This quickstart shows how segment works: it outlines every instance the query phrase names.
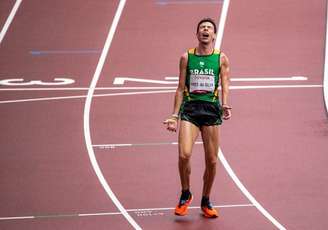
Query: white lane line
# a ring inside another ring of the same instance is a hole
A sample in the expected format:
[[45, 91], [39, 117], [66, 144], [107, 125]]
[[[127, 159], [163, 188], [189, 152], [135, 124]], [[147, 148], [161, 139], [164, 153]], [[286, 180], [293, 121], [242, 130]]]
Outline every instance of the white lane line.
[[27, 102], [32, 102], [49, 101], [63, 100], [72, 99], [80, 99], [88, 97], [85, 95], [78, 95], [76, 96], [71, 96], [53, 97], [46, 97], [34, 98], [24, 99], [6, 100], [0, 101], [0, 104], [20, 103]]
[[324, 71], [323, 88], [324, 100], [325, 102], [326, 112], [328, 115], [328, 37], [327, 39], [328, 33], [328, 2], [327, 0], [326, 11], [326, 27], [325, 44], [325, 54]]
[[[263, 89], [276, 89], [297, 88], [320, 88], [324, 86], [320, 85], [277, 85], [275, 86], [230, 86], [230, 89], [235, 90], [242, 90]], [[75, 95], [77, 96], [72, 96], [52, 97], [48, 97], [34, 98], [24, 99], [6, 100], [0, 101], [0, 104], [19, 103], [26, 102], [47, 101], [63, 100], [72, 99], [78, 99], [85, 98], [88, 96], [84, 95]], [[174, 93], [176, 89], [177, 88], [172, 88], [168, 87], [167, 90], [149, 91], [128, 92], [122, 93], [116, 93], [98, 94], [94, 94], [93, 97], [108, 97], [115, 96], [136, 95], [154, 94], [167, 93]]]
[[1, 222], [3, 220], [16, 220], [31, 219], [35, 219], [35, 216], [18, 216], [16, 217], [0, 217]]
[[263, 85], [261, 86], [230, 86], [229, 89], [236, 90], [242, 90], [265, 89], [278, 89], [295, 88], [320, 88], [323, 86], [321, 85]]
[[[22, 88], [0, 88], [0, 91], [86, 91], [90, 88], [84, 87], [60, 87], [56, 88], [52, 87], [42, 88], [41, 87], [37, 88], [26, 88], [20, 87]], [[167, 86], [159, 87], [121, 87], [117, 86], [119, 87], [97, 87], [94, 89], [99, 91], [106, 90], [158, 90], [176, 89], [176, 86], [172, 86], [168, 87]]]
[[111, 189], [104, 176], [100, 168], [95, 155], [92, 145], [90, 130], [90, 114], [92, 99], [94, 92], [105, 62], [113, 38], [120, 18], [126, 2], [126, 0], [120, 0], [111, 26], [103, 49], [90, 85], [87, 96], [84, 109], [84, 133], [86, 145], [89, 157], [94, 170], [100, 182], [107, 194], [119, 210], [127, 220], [136, 230], [142, 229], [129, 214], [119, 201], [116, 196]]
[[[88, 96], [86, 95], [78, 95], [76, 96], [72, 96], [54, 97], [34, 98], [28, 99], [10, 100], [4, 101], [0, 101], [0, 104], [14, 103], [25, 102], [44, 101], [57, 100], [76, 99], [86, 98]], [[136, 92], [118, 93], [100, 94], [96, 94], [92, 96], [94, 97], [105, 97], [116, 96], [135, 95], [153, 94], [166, 93], [171, 93], [176, 91], [174, 90], [162, 90], [158, 91], [146, 91]]]
[[220, 49], [223, 37], [225, 25], [227, 16], [230, 3], [230, 0], [224, 0], [223, 3], [221, 11], [221, 13], [218, 28], [217, 39], [216, 37], [215, 47], [218, 49]]
[[[285, 227], [278, 222], [270, 213], [266, 211], [263, 207], [249, 192], [243, 185], [230, 166], [226, 160], [220, 148], [219, 151], [219, 158], [224, 167], [232, 179], [245, 196], [247, 197], [252, 204], [254, 204], [257, 209], [270, 221], [279, 229], [281, 230], [285, 230]], [[224, 28], [227, 15], [229, 6], [230, 0], [225, 0], [223, 4], [222, 9], [221, 16], [219, 24], [219, 33], [215, 44], [215, 48], [220, 49], [222, 41]]]
[[[236, 86], [229, 86], [229, 89], [251, 89], [272, 88], [306, 88], [323, 87], [323, 85], [308, 84], [303, 84], [301, 85], [261, 85], [255, 86], [257, 85]], [[80, 87], [66, 87], [52, 88], [54, 87], [48, 88], [43, 88], [39, 87], [41, 88], [0, 88], [0, 92], [3, 91], [86, 91], [90, 88]], [[176, 89], [176, 86], [169, 86], [165, 87], [97, 87], [94, 89], [100, 91], [109, 90], [163, 90]]]
[[[141, 146], [139, 147], [146, 146], [151, 146], [168, 145], [176, 145], [179, 143], [177, 142], [161, 142], [153, 143], [155, 142], [149, 143], [150, 142], [146, 143], [128, 143], [110, 144], [95, 144], [92, 146], [96, 148], [107, 149], [112, 149], [120, 147], [136, 147]], [[201, 141], [196, 141], [195, 144], [203, 144], [203, 142]]]
[[[91, 213], [63, 214], [44, 215], [24, 216], [2, 217], [0, 217], [0, 221], [11, 220], [37, 219], [52, 218], [82, 217], [102, 216], [121, 215], [123, 214], [120, 212], [99, 212], [97, 213]], [[166, 207], [164, 208], [144, 208], [130, 209], [126, 209], [127, 212], [129, 212], [137, 214], [141, 212], [151, 212], [166, 211], [170, 211], [176, 209], [173, 207]], [[254, 205], [252, 204], [229, 204], [225, 205], [216, 205], [212, 207], [219, 208], [239, 208], [254, 207]], [[198, 206], [191, 206], [188, 208], [193, 209], [200, 209], [200, 207]]]
[[[148, 211], [165, 211], [174, 210], [175, 208], [176, 207], [171, 207], [169, 208], [155, 208], [137, 209], [128, 209], [129, 212], [133, 212]], [[254, 207], [254, 205], [252, 204], [236, 204], [234, 205], [230, 204], [228, 205], [213, 205], [213, 207], [218, 208], [231, 208], [248, 207]], [[189, 209], [200, 209], [200, 206], [189, 206]]]
[[229, 80], [238, 82], [253, 81], [257, 82], [270, 81], [304, 81], [308, 80], [308, 78], [303, 76], [293, 76], [289, 77], [255, 77], [235, 78], [232, 78]]
[[[123, 85], [127, 82], [142, 83], [151, 84], [172, 85], [177, 85], [178, 83], [178, 78], [176, 75], [175, 77], [171, 76], [163, 78], [166, 80], [161, 80], [144, 78], [126, 77], [116, 77], [113, 81], [113, 85]], [[281, 81], [307, 81], [308, 79], [307, 77], [303, 76], [290, 76], [286, 77], [282, 76], [274, 76], [270, 77], [243, 77], [235, 78], [237, 77], [232, 78], [231, 76], [230, 81], [243, 82], [261, 82], [274, 81], [272, 82]], [[8, 85], [7, 81], [13, 81], [17, 79], [11, 80], [13, 79], [6, 79], [4, 80], [3, 81], [3, 85]], [[18, 82], [16, 84], [15, 82], [10, 85], [16, 85], [23, 84]]]
[[0, 44], [1, 44], [9, 27], [12, 22], [19, 7], [22, 1], [23, 0], [17, 0], [14, 5], [5, 23], [3, 28], [2, 29], [0, 33]]
[[[257, 82], [268, 81], [307, 81], [308, 79], [307, 77], [303, 76], [291, 76], [289, 77], [250, 77], [234, 78], [230, 78], [230, 81], [243, 82], [253, 81]], [[169, 80], [172, 81], [176, 80], [177, 82], [175, 83], [178, 83], [178, 77], [172, 76], [170, 77], [165, 77], [165, 80]]]

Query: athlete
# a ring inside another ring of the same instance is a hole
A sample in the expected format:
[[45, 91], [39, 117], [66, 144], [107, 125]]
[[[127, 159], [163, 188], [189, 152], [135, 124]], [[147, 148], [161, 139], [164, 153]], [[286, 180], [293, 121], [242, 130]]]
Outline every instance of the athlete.
[[[181, 56], [179, 67], [179, 83], [175, 95], [173, 114], [163, 122], [169, 131], [176, 132], [179, 123], [179, 135], [178, 139], [179, 159], [178, 165], [182, 190], [179, 202], [175, 209], [175, 214], [181, 216], [188, 214], [188, 208], [193, 198], [190, 188], [190, 177], [191, 169], [190, 162], [193, 146], [199, 134], [202, 136], [205, 155], [205, 171], [203, 177], [203, 186], [201, 204], [201, 209], [205, 217], [212, 218], [218, 217], [218, 212], [212, 205], [210, 201], [210, 194], [216, 173], [219, 143], [219, 125], [221, 125], [223, 119], [228, 120], [231, 116], [231, 108], [228, 104], [229, 82], [229, 61], [225, 54], [214, 48], [214, 42], [216, 38], [216, 23], [210, 18], [204, 18], [198, 23], [196, 36], [198, 40], [198, 46], [189, 50]], [[221, 102], [220, 104], [218, 89], [219, 83], [221, 86]]]

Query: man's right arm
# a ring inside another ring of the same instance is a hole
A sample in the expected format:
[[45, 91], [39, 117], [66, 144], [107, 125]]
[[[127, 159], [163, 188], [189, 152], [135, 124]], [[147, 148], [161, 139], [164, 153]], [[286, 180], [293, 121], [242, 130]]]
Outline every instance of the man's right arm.
[[183, 96], [185, 87], [186, 76], [187, 70], [188, 54], [186, 53], [181, 56], [179, 66], [179, 81], [177, 89], [175, 95], [175, 99], [174, 103], [173, 114], [178, 114], [183, 100]]
[[177, 123], [179, 116], [179, 112], [183, 99], [183, 95], [185, 87], [186, 76], [187, 70], [188, 54], [186, 53], [181, 56], [179, 64], [179, 81], [177, 89], [175, 95], [173, 111], [172, 115], [167, 119], [163, 123], [167, 125], [167, 130], [172, 131], [176, 132], [177, 128]]

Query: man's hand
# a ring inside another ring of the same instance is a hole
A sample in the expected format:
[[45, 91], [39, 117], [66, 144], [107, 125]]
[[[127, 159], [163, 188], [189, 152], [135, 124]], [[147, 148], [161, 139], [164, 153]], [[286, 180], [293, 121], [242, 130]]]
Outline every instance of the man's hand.
[[173, 114], [172, 116], [164, 121], [163, 124], [165, 124], [167, 129], [168, 130], [172, 132], [176, 132], [177, 131], [178, 115]]
[[223, 110], [223, 114], [222, 118], [225, 120], [226, 120], [230, 119], [232, 114], [231, 113], [231, 109], [233, 108], [227, 105], [222, 105]]

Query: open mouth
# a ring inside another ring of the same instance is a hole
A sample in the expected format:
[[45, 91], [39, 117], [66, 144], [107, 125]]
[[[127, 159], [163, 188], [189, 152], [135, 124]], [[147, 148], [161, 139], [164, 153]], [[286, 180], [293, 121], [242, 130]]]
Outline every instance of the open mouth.
[[204, 38], [208, 38], [209, 36], [209, 34], [204, 34], [206, 33], [202, 34], [203, 39]]

